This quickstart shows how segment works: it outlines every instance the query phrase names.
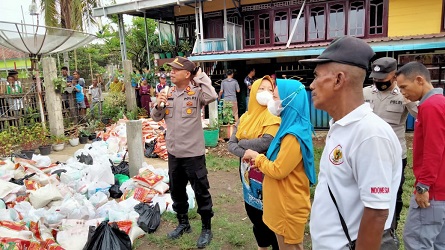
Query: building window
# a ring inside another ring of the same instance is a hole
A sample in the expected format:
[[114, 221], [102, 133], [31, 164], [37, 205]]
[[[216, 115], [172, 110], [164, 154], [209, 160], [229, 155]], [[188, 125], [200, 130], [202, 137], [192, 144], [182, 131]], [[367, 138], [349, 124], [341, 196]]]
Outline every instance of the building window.
[[[305, 21], [304, 11], [301, 15], [297, 25], [297, 27], [292, 38], [291, 42], [304, 42], [305, 40], [305, 26], [306, 28]], [[292, 19], [290, 25], [290, 30], [293, 29], [294, 25], [297, 20], [298, 15], [300, 11], [299, 9], [296, 9], [291, 12], [292, 14]]]
[[319, 6], [321, 7], [313, 7], [310, 9], [309, 24], [308, 30], [309, 40], [325, 40], [325, 11], [325, 7], [323, 6]]
[[330, 6], [329, 18], [328, 29], [328, 39], [332, 39], [338, 37], [339, 37], [345, 34], [345, 16], [344, 5], [340, 4], [337, 4]]
[[351, 2], [350, 7], [348, 21], [348, 34], [352, 36], [360, 37], [364, 36], [365, 19], [365, 15], [364, 2], [362, 1]]
[[262, 45], [269, 44], [271, 43], [270, 34], [270, 18], [269, 14], [260, 14], [258, 18], [259, 32], [259, 44]]
[[274, 25], [273, 27], [275, 43], [283, 43], [287, 42], [289, 30], [288, 29], [288, 12], [280, 11], [281, 12], [276, 12], [275, 15]]
[[369, 19], [369, 33], [370, 35], [383, 34], [383, 25], [384, 17], [383, 19], [384, 13], [384, 5], [383, 0], [371, 0], [369, 6], [370, 4]]
[[187, 23], [180, 23], [182, 24], [178, 24], [178, 36], [179, 40], [186, 40], [188, 41], [190, 37], [189, 28], [189, 24]]
[[255, 44], [255, 24], [254, 26], [255, 21], [255, 17], [252, 15], [250, 16], [246, 16], [244, 19], [244, 23], [245, 41], [245, 45], [248, 46], [254, 46]]

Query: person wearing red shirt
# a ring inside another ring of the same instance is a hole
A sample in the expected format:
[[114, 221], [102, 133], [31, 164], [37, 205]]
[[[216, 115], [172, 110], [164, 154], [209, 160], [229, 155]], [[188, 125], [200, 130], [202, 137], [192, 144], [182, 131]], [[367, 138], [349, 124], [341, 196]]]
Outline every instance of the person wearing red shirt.
[[418, 110], [417, 118], [415, 122], [415, 126], [413, 146], [413, 170], [416, 181], [414, 193], [411, 199], [404, 230], [404, 237], [405, 249], [445, 249], [445, 97], [441, 88], [434, 88], [431, 83], [431, 78], [428, 69], [422, 64], [418, 62], [411, 62], [401, 67], [397, 72], [397, 83], [404, 97], [412, 101], [416, 101], [420, 100]]

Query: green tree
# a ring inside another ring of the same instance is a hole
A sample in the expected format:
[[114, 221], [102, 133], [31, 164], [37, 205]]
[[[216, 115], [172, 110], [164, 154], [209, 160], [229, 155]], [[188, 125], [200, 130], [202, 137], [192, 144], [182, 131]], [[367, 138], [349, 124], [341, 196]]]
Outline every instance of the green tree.
[[92, 9], [97, 6], [99, 0], [42, 0], [40, 1], [42, 11], [45, 13], [45, 26], [59, 27], [63, 28], [76, 30], [83, 31], [87, 25], [96, 24], [96, 23], [92, 14]]

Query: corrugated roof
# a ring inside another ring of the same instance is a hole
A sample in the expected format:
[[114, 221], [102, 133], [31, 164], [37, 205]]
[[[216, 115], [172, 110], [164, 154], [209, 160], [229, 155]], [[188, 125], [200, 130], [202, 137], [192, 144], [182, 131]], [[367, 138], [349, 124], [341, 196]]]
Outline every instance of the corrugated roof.
[[[299, 49], [297, 50], [305, 49], [324, 48], [328, 46], [330, 42], [314, 42], [299, 44], [295, 44], [291, 45], [287, 49], [285, 45], [279, 46], [258, 47], [239, 50], [225, 51], [213, 51], [193, 54], [193, 56], [208, 55], [213, 55], [230, 54], [250, 52], [256, 52], [279, 51], [289, 51]], [[436, 34], [421, 35], [411, 36], [389, 37], [384, 37], [364, 39], [368, 44], [369, 42], [371, 46], [378, 43], [382, 45], [391, 45], [390, 42], [416, 41], [421, 42], [426, 39], [431, 40], [438, 38], [445, 38], [445, 33], [440, 33]]]

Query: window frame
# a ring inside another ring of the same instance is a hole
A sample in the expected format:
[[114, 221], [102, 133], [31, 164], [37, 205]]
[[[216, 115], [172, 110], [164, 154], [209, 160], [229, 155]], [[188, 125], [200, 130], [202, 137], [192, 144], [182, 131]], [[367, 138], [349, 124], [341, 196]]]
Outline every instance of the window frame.
[[367, 2], [369, 2], [369, 0], [350, 0], [352, 1], [348, 1], [348, 14], [347, 27], [346, 25], [347, 30], [347, 34], [350, 35], [349, 22], [349, 16], [351, 8], [351, 4], [357, 2], [362, 2], [363, 4], [364, 11], [363, 22], [363, 34], [359, 36], [354, 35], [354, 37], [360, 38], [364, 38], [367, 37], [367, 30], [368, 28], [366, 23], [367, 21]]
[[[321, 3], [316, 4], [312, 4], [307, 6], [305, 10], [305, 18], [306, 22], [305, 24], [306, 34], [305, 41], [308, 42], [313, 42], [326, 41], [327, 39], [327, 18], [326, 14], [328, 10], [328, 8], [327, 3]], [[310, 29], [309, 27], [311, 15], [311, 10], [312, 8], [316, 8], [319, 7], [323, 7], [324, 9], [324, 37], [322, 38], [311, 39], [310, 36]]]
[[380, 34], [370, 34], [370, 29], [371, 29], [370, 25], [371, 11], [371, 1], [373, 0], [366, 0], [366, 21], [365, 26], [366, 30], [365, 35], [366, 33], [365, 38], [385, 37], [387, 36], [388, 30], [388, 4], [389, 6], [388, 0], [380, 0], [384, 3], [382, 3], [383, 7], [383, 12], [382, 17], [383, 15], [382, 26], [382, 33]]
[[[330, 16], [331, 12], [331, 7], [335, 5], [342, 5], [343, 7], [343, 16], [344, 20], [343, 25], [343, 34], [341, 35], [345, 35], [347, 31], [347, 19], [348, 17], [347, 12], [349, 12], [349, 10], [346, 5], [349, 2], [347, 1], [343, 2], [328, 3], [328, 12]], [[336, 38], [338, 37], [330, 37], [329, 32], [330, 34], [330, 18], [328, 17], [326, 20], [326, 39], [328, 40], [332, 40]]]
[[[295, 44], [308, 42], [307, 41], [308, 34], [307, 29], [307, 24], [306, 15], [307, 15], [305, 10], [307, 9], [305, 8], [302, 13], [302, 18], [304, 21], [304, 40], [302, 41], [298, 41], [292, 42], [292, 40], [291, 39], [291, 44]], [[289, 36], [293, 27], [292, 22], [292, 12], [295, 11], [299, 12], [301, 8], [301, 4], [300, 6], [290, 8], [289, 13], [290, 17], [289, 22]], [[300, 16], [300, 20], [301, 22], [301, 18]], [[289, 37], [287, 38], [289, 39]], [[297, 27], [298, 29], [298, 26]]]
[[[273, 37], [271, 42], [273, 42], [273, 44], [278, 45], [286, 44], [290, 34], [292, 27], [290, 27], [291, 16], [291, 12], [289, 8], [284, 8], [286, 9], [277, 9], [273, 10], [273, 18], [270, 19], [274, 19], [272, 21], [272, 31]], [[276, 13], [280, 13], [278, 12], [286, 12], [287, 14], [287, 38], [285, 42], [276, 42], [275, 39], [275, 21]]]

